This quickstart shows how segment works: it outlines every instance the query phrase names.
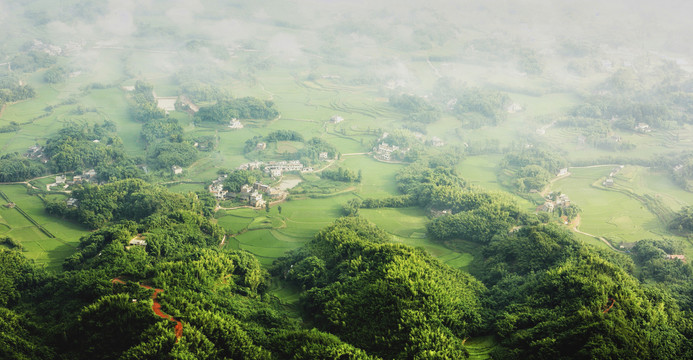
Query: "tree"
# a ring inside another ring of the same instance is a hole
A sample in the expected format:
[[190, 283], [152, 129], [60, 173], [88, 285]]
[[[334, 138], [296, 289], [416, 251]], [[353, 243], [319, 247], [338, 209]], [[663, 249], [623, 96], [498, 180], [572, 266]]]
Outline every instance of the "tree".
[[266, 201], [265, 204], [265, 209], [266, 213], [269, 213], [270, 211], [270, 205], [269, 201]]
[[281, 214], [282, 210], [282, 208], [280, 204], [277, 208], [278, 213]]

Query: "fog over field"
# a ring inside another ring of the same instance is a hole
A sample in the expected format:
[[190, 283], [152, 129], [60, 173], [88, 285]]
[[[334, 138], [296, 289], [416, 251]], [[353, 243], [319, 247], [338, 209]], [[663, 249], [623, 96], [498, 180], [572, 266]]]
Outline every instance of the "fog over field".
[[26, 2], [9, 0], [0, 3], [0, 358], [47, 359], [466, 359], [693, 359], [693, 136], [693, 2], [680, 0], [425, 1], [301, 0], [297, 1], [141, 0], [41, 0]]

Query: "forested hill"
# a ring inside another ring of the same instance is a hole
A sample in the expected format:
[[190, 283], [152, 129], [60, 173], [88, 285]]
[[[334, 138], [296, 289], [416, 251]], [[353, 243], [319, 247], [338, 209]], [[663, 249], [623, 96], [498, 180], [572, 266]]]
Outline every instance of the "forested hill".
[[[499, 342], [490, 355], [500, 359], [561, 358], [680, 359], [693, 357], [690, 291], [690, 265], [677, 262], [682, 268], [666, 281], [651, 285], [646, 275], [641, 282], [632, 275], [636, 264], [623, 254], [604, 253], [577, 242], [571, 234], [553, 225], [525, 225], [513, 232], [498, 232], [483, 248], [483, 256], [473, 275], [447, 266], [424, 251], [394, 242], [390, 235], [359, 216], [342, 217], [318, 233], [311, 242], [276, 261], [268, 273], [250, 252], [218, 249], [225, 232], [192, 205], [177, 206], [161, 207], [140, 220], [119, 216], [81, 240], [79, 251], [65, 261], [63, 273], [48, 273], [33, 265], [17, 250], [1, 250], [0, 305], [0, 357], [34, 359], [142, 359], [165, 358], [226, 359], [456, 359], [469, 357], [466, 341], [471, 337], [491, 335]], [[293, 309], [267, 291], [273, 282], [300, 289], [299, 307]], [[642, 242], [638, 266], [647, 262], [651, 273], [667, 270], [646, 255], [658, 249]], [[154, 191], [135, 183], [123, 188], [114, 202]], [[114, 188], [107, 186], [90, 189], [92, 199], [107, 198]], [[181, 321], [183, 334], [176, 334], [176, 322]], [[164, 313], [175, 321], [155, 315]], [[146, 247], [134, 240], [146, 240]]]

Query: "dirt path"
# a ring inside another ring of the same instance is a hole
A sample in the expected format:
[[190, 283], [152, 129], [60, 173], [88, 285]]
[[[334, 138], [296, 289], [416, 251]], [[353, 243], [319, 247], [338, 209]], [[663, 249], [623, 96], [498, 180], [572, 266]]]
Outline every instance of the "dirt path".
[[624, 252], [616, 248], [608, 241], [605, 238], [588, 233], [578, 230], [578, 227], [580, 223], [581, 219], [579, 214], [578, 214], [574, 223], [572, 230], [576, 232], [599, 240], [605, 243], [608, 247], [617, 252], [619, 252], [623, 253]]
[[[182, 335], [183, 331], [183, 325], [181, 321], [177, 320], [170, 315], [164, 313], [161, 309], [161, 305], [157, 299], [159, 293], [163, 292], [163, 290], [158, 288], [154, 288], [148, 285], [138, 284], [141, 287], [145, 288], [149, 290], [155, 290], [151, 298], [153, 301], [152, 309], [155, 314], [160, 317], [168, 320], [176, 322], [175, 331], [176, 339], [176, 343]], [[110, 281], [113, 283], [125, 284], [126, 282], [119, 278], [115, 278]]]

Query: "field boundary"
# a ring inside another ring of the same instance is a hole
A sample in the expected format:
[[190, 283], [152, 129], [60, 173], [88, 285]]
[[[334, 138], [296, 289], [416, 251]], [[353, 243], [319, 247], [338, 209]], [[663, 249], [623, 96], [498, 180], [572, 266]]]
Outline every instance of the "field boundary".
[[[50, 238], [55, 239], [57, 239], [55, 235], [54, 235], [35, 220], [19, 206], [15, 204], [14, 209], [15, 209], [21, 214], [31, 223], [35, 226], [42, 232]], [[7, 196], [3, 191], [0, 191], [0, 195], [3, 199], [9, 203], [11, 202]]]

